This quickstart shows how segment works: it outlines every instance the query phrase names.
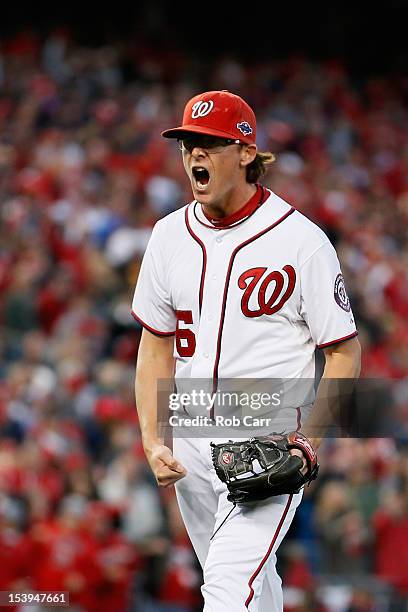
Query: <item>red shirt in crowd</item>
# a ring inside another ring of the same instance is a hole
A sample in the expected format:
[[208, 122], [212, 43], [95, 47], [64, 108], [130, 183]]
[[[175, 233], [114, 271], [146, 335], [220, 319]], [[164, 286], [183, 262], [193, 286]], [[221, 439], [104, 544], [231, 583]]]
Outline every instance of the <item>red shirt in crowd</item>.
[[21, 533], [14, 529], [2, 528], [0, 531], [0, 591], [13, 590], [20, 582], [30, 578], [34, 565], [35, 567], [36, 551], [35, 544], [29, 534]]
[[408, 595], [408, 549], [407, 545], [408, 539], [408, 514], [400, 516], [393, 516], [385, 511], [379, 511], [374, 518], [374, 527], [376, 538], [376, 542], [375, 551], [376, 555], [375, 564], [377, 575], [404, 593]]
[[166, 571], [163, 577], [159, 600], [168, 604], [177, 604], [187, 606], [197, 606], [200, 601], [200, 579], [196, 568], [194, 564], [195, 559], [191, 544], [186, 534], [180, 534], [172, 544], [168, 558]]
[[101, 578], [100, 572], [95, 563], [95, 557], [94, 548], [90, 539], [81, 529], [67, 527], [58, 521], [35, 525], [33, 532], [38, 544], [38, 555], [35, 566], [34, 574], [35, 589], [39, 591], [70, 591], [70, 603], [81, 605], [87, 610], [91, 611], [96, 610], [95, 592]]
[[135, 572], [140, 569], [141, 560], [134, 546], [127, 541], [120, 533], [113, 531], [102, 538], [93, 540], [93, 549], [94, 562], [100, 577], [100, 581], [95, 594], [96, 605], [95, 612], [124, 612], [129, 609], [129, 605]]

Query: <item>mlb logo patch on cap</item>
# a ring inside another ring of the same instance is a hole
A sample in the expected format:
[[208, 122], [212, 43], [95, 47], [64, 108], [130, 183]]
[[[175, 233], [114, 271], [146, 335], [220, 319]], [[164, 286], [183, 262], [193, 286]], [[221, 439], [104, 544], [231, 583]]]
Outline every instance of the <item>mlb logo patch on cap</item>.
[[248, 136], [248, 135], [252, 134], [252, 129], [248, 122], [244, 121], [241, 121], [243, 122], [237, 123], [237, 128], [241, 131], [244, 136]]

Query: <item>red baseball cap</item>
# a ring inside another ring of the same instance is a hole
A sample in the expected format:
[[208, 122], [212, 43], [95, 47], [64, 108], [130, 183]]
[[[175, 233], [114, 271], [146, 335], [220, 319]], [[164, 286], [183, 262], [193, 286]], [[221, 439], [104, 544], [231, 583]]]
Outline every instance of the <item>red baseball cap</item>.
[[205, 92], [194, 97], [186, 104], [183, 116], [183, 122], [181, 126], [163, 131], [161, 135], [167, 138], [180, 138], [187, 133], [197, 133], [237, 140], [249, 144], [254, 144], [256, 140], [256, 119], [253, 110], [242, 98], [225, 90]]

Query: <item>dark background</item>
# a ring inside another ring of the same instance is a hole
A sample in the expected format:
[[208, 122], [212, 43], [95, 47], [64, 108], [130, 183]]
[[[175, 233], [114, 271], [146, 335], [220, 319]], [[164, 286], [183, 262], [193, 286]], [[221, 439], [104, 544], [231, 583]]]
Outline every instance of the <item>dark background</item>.
[[79, 8], [67, 3], [59, 3], [47, 8], [35, 2], [24, 8], [17, 2], [1, 14], [0, 33], [3, 40], [17, 31], [31, 29], [41, 37], [59, 25], [69, 29], [80, 44], [95, 45], [107, 42], [117, 42], [128, 36], [134, 37], [135, 44], [156, 43], [159, 50], [186, 50], [202, 59], [207, 57], [211, 59], [220, 54], [229, 53], [241, 60], [284, 57], [288, 54], [304, 54], [313, 59], [343, 58], [349, 70], [356, 74], [373, 74], [406, 71], [407, 59], [406, 26], [408, 22], [408, 0], [390, 0], [386, 2], [350, 2], [346, 3], [316, 2], [301, 2], [224, 3], [211, 1], [169, 2], [162, 0], [146, 0], [128, 5], [124, 3], [110, 3], [106, 6], [84, 5]]

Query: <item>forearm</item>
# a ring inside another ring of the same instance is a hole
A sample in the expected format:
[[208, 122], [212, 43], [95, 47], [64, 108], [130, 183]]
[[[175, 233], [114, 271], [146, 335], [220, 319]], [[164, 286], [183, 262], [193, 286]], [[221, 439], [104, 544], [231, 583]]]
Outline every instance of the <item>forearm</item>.
[[162, 444], [163, 440], [158, 436], [157, 409], [157, 381], [160, 379], [169, 379], [173, 378], [174, 372], [173, 345], [173, 338], [156, 338], [144, 330], [140, 344], [136, 370], [135, 389], [136, 403], [143, 444], [146, 452], [154, 445], [158, 443]]
[[135, 385], [136, 401], [143, 444], [146, 456], [158, 484], [165, 487], [175, 483], [186, 475], [186, 469], [173, 456], [171, 450], [160, 437], [158, 433], [157, 404], [158, 396], [157, 389], [159, 379], [167, 380], [173, 379], [174, 371], [173, 345], [174, 341], [173, 337], [158, 337], [143, 329], [138, 355]]
[[358, 340], [354, 339], [345, 342], [325, 352], [326, 361], [323, 375], [318, 387], [314, 404], [312, 410], [300, 432], [308, 437], [315, 449], [319, 447], [327, 429], [337, 422], [342, 403], [348, 402], [356, 380], [360, 374], [361, 352]]

